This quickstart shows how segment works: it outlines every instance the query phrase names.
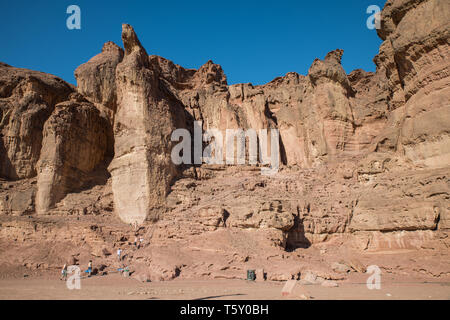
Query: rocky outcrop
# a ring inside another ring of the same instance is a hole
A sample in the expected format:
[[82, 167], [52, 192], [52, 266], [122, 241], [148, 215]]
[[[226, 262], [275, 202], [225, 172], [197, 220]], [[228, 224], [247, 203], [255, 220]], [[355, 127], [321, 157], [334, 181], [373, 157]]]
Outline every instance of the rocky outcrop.
[[[312, 65], [307, 77], [292, 72], [263, 86], [254, 86], [250, 84], [226, 85], [226, 79], [221, 68], [210, 61], [198, 70], [186, 70], [158, 57], [150, 58], [163, 77], [169, 83], [169, 87], [183, 104], [193, 120], [202, 121], [204, 130], [211, 128], [219, 129], [225, 139], [227, 129], [259, 129], [278, 128], [281, 136], [280, 143], [281, 161], [285, 164], [308, 168], [338, 154], [355, 154], [370, 149], [386, 122], [387, 103], [385, 99], [380, 102], [380, 97], [387, 94], [375, 84], [381, 78], [370, 75], [370, 83], [364, 86], [373, 88], [370, 103], [365, 89], [351, 87], [364, 84], [351, 83], [341, 65], [342, 50], [335, 50], [327, 55], [323, 61], [317, 59]], [[356, 83], [356, 74], [352, 80]]]
[[380, 72], [384, 71], [391, 84], [396, 84], [393, 88], [393, 95], [404, 97], [403, 120], [399, 129], [399, 144], [406, 157], [417, 165], [429, 167], [446, 167], [450, 161], [450, 143], [449, 138], [450, 126], [448, 97], [450, 93], [450, 69], [449, 48], [450, 30], [449, 26], [450, 8], [448, 1], [435, 0], [421, 1], [414, 0], [406, 1], [396, 1], [388, 0], [382, 14], [382, 27], [378, 32], [383, 41], [377, 61]]
[[[336, 50], [328, 54], [323, 61], [317, 59], [313, 63], [303, 84], [303, 92], [296, 105], [289, 106], [295, 110], [293, 117], [291, 111], [282, 106], [279, 111], [280, 115], [276, 114], [280, 127], [282, 140], [286, 139], [295, 143], [283, 143], [288, 164], [296, 164], [302, 167], [307, 167], [322, 162], [325, 157], [332, 156], [339, 152], [350, 150], [350, 144], [354, 132], [352, 111], [349, 101], [349, 97], [352, 93], [349, 81], [341, 65], [342, 50]], [[298, 153], [297, 161], [289, 161], [289, 155]], [[296, 142], [301, 142], [299, 148]]]
[[176, 124], [183, 124], [176, 120], [183, 116], [183, 110], [176, 105], [170, 103], [172, 98], [166, 92], [162, 91], [158, 77], [150, 67], [149, 57], [139, 41], [132, 27], [128, 25], [123, 25], [122, 39], [125, 47], [125, 55], [123, 61], [117, 66], [116, 75], [116, 80], [118, 103], [114, 124], [115, 156], [109, 168], [112, 176], [112, 185], [114, 196], [115, 210], [124, 222], [131, 223], [142, 223], [147, 217], [158, 218], [152, 212], [160, 213], [164, 207], [165, 199], [172, 181], [176, 174], [176, 168], [171, 159], [171, 135], [174, 129], [181, 128]]
[[8, 185], [12, 191], [6, 192], [0, 192], [0, 214], [18, 216], [26, 215], [30, 215], [35, 213], [35, 200], [36, 190], [34, 186], [24, 185], [20, 185], [20, 182], [19, 185], [13, 184]]
[[30, 178], [36, 175], [36, 164], [39, 158], [42, 145], [42, 134], [45, 121], [49, 118], [56, 104], [65, 100], [73, 90], [71, 86], [57, 77], [44, 73], [11, 67], [5, 64], [0, 64], [0, 176], [12, 180]]
[[75, 76], [77, 80], [77, 90], [92, 102], [102, 106], [106, 107], [106, 112], [113, 123], [113, 116], [116, 110], [117, 106], [116, 82], [115, 78], [117, 65], [122, 61], [124, 53], [122, 48], [111, 42], [104, 43], [101, 53], [91, 59], [86, 63], [82, 65], [75, 70]]
[[54, 112], [45, 125], [42, 152], [37, 166], [38, 174], [37, 184], [38, 188], [36, 198], [36, 211], [40, 214], [46, 214], [50, 209], [70, 192], [80, 191], [92, 178], [91, 173], [105, 162], [107, 147], [107, 132], [109, 124], [107, 119], [101, 117], [99, 112], [92, 104], [74, 99], [58, 104]]
[[[0, 240], [10, 237], [18, 241], [50, 241], [45, 230], [60, 232], [56, 222], [47, 229], [46, 219], [57, 221], [72, 217], [86, 224], [81, 231], [74, 230], [64, 241], [80, 244], [82, 234], [88, 232], [91, 255], [104, 259], [99, 243], [111, 252], [115, 246], [126, 246], [130, 236], [126, 235], [127, 223], [140, 225], [132, 232], [152, 240], [147, 252], [134, 251], [127, 257], [148, 279], [165, 280], [188, 274], [204, 277], [234, 277], [245, 269], [262, 267], [270, 273], [266, 279], [285, 280], [300, 277], [300, 262], [308, 248], [341, 252], [401, 250], [426, 251], [432, 262], [436, 253], [447, 255], [450, 224], [450, 156], [449, 9], [448, 1], [430, 0], [388, 0], [382, 14], [382, 27], [378, 32], [383, 41], [376, 59], [376, 73], [356, 70], [347, 75], [341, 64], [343, 50], [337, 49], [314, 61], [306, 76], [291, 72], [264, 85], [240, 84], [229, 85], [222, 67], [210, 60], [198, 69], [187, 69], [159, 56], [148, 55], [131, 26], [123, 25], [122, 35], [124, 50], [109, 41], [100, 53], [75, 71], [78, 84], [76, 90], [56, 77], [0, 64], [0, 213], [3, 219]], [[279, 152], [282, 165], [278, 173], [269, 177], [261, 176], [261, 158], [256, 166], [217, 164], [174, 165], [171, 158], [173, 129], [185, 128], [193, 134], [195, 122], [202, 122], [202, 130], [219, 129], [224, 139], [228, 129], [279, 129]], [[447, 266], [429, 272], [436, 276], [450, 274]], [[324, 271], [322, 280], [336, 278]], [[153, 265], [153, 275], [147, 274], [149, 265]], [[29, 221], [39, 221], [38, 228]], [[292, 264], [285, 268], [288, 259]]]

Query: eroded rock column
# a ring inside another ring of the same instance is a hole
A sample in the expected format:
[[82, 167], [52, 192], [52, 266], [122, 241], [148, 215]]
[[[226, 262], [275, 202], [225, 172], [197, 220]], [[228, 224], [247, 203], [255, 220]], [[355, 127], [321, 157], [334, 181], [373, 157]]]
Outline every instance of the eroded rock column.
[[38, 175], [36, 201], [36, 210], [38, 214], [45, 214], [51, 209], [69, 193], [83, 188], [94, 170], [103, 163], [107, 147], [107, 137], [108, 123], [106, 119], [100, 116], [100, 112], [90, 103], [71, 100], [58, 104], [54, 112], [45, 125], [43, 145], [37, 167]]
[[175, 175], [176, 169], [170, 158], [171, 146], [170, 137], [175, 128], [173, 115], [174, 111], [166, 97], [160, 90], [158, 77], [150, 67], [148, 55], [140, 43], [132, 27], [128, 25], [123, 25], [122, 38], [125, 50], [124, 60], [117, 66], [116, 73], [117, 99], [118, 104], [114, 124], [115, 156], [109, 168], [112, 176], [112, 186], [114, 195], [115, 211], [122, 220], [127, 223], [142, 223], [147, 217], [156, 220], [163, 207], [170, 183]]

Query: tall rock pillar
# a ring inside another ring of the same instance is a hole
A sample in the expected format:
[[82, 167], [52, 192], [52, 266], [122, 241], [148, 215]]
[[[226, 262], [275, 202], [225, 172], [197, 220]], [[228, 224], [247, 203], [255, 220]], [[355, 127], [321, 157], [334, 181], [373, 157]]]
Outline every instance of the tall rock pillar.
[[114, 123], [115, 156], [109, 168], [112, 178], [112, 185], [114, 197], [115, 210], [121, 220], [127, 223], [143, 223], [147, 218], [156, 220], [163, 207], [170, 184], [176, 173], [176, 168], [170, 158], [171, 146], [170, 136], [175, 128], [173, 108], [160, 88], [158, 75], [152, 70], [147, 53], [140, 43], [132, 27], [124, 23], [122, 33], [122, 38], [125, 50], [125, 55], [122, 62], [117, 66], [116, 73], [117, 101], [117, 110]]

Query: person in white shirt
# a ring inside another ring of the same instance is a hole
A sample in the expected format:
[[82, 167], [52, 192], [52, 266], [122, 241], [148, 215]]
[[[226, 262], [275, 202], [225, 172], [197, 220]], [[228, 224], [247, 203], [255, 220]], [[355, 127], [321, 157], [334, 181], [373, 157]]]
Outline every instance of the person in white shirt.
[[60, 280], [62, 280], [66, 281], [67, 279], [67, 264], [64, 264], [63, 269], [61, 271], [61, 275]]

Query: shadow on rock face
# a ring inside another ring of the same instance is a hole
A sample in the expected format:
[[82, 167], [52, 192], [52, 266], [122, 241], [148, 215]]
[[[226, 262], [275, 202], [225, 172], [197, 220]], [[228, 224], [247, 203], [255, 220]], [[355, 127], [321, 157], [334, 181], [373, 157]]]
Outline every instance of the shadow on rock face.
[[299, 248], [308, 248], [311, 246], [311, 242], [306, 238], [303, 222], [303, 218], [302, 220], [297, 214], [294, 219], [294, 225], [288, 232], [285, 251], [290, 252], [294, 251]]
[[5, 148], [2, 135], [0, 135], [0, 176], [1, 178], [5, 178], [7, 180], [16, 180], [13, 178], [18, 176], [9, 158], [8, 157], [7, 152]]

